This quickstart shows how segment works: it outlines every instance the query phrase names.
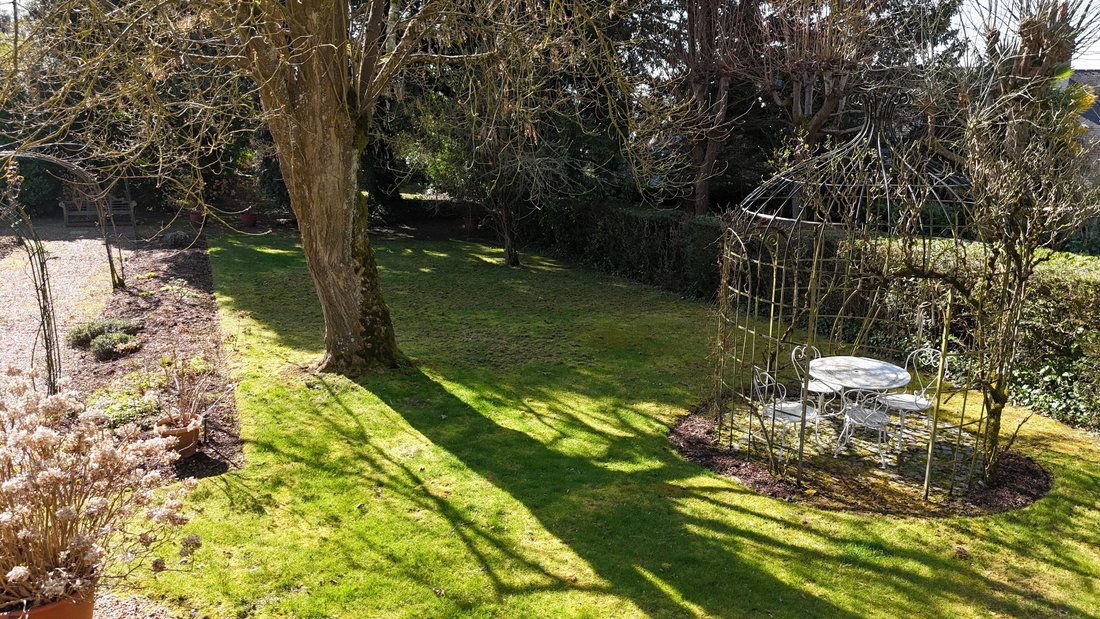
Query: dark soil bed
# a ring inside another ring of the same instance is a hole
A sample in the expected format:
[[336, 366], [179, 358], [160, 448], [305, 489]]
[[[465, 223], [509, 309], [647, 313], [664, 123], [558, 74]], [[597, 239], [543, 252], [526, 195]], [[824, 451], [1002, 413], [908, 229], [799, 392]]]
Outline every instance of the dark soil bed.
[[677, 451], [687, 460], [694, 462], [719, 474], [731, 478], [763, 495], [792, 501], [802, 495], [802, 490], [789, 480], [778, 478], [767, 471], [765, 467], [757, 463], [742, 460], [730, 451], [719, 446], [715, 438], [715, 421], [702, 414], [692, 414], [681, 419], [671, 431], [670, 439]]
[[979, 509], [983, 513], [994, 513], [1008, 511], [1025, 507], [1046, 495], [1052, 487], [1053, 475], [1032, 459], [1017, 452], [1008, 452], [1002, 456], [997, 469], [989, 484], [971, 489], [962, 499], [965, 503]]
[[922, 517], [960, 515], [972, 516], [995, 513], [1022, 508], [1043, 497], [1052, 487], [1052, 475], [1032, 459], [1016, 452], [1010, 452], [1004, 455], [997, 473], [989, 484], [972, 488], [960, 497], [947, 498], [933, 503], [922, 501], [916, 492], [907, 497], [898, 497], [895, 489], [889, 489], [872, 479], [838, 479], [836, 472], [806, 471], [804, 484], [800, 488], [793, 480], [774, 475], [768, 471], [765, 463], [745, 460], [737, 453], [717, 444], [715, 437], [715, 420], [705, 413], [697, 412], [682, 418], [671, 430], [669, 440], [681, 456], [723, 476], [729, 477], [763, 495], [793, 502], [800, 502], [827, 509], [865, 513], [884, 513], [897, 516]]
[[[224, 358], [220, 343], [217, 310], [213, 294], [213, 282], [205, 243], [200, 242], [187, 249], [170, 249], [145, 246], [133, 252], [125, 265], [127, 289], [114, 292], [102, 316], [112, 318], [128, 318], [140, 321], [143, 327], [138, 336], [142, 345], [140, 350], [130, 356], [113, 361], [97, 361], [89, 351], [77, 351], [71, 379], [72, 387], [89, 396], [135, 372], [156, 371], [165, 356], [183, 360], [201, 357], [210, 360]], [[226, 397], [206, 418], [207, 431], [198, 454], [175, 465], [178, 477], [204, 477], [219, 474], [242, 463], [238, 421], [232, 397]], [[216, 387], [221, 392], [229, 388], [228, 379], [223, 373]]]

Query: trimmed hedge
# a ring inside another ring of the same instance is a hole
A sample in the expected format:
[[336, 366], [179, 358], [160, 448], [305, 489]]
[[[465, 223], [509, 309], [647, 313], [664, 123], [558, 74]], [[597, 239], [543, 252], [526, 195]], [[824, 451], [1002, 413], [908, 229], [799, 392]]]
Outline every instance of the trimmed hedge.
[[[555, 253], [605, 271], [689, 297], [716, 300], [720, 277], [722, 222], [718, 217], [698, 217], [675, 211], [577, 203], [543, 210], [524, 222], [520, 237]], [[1015, 368], [1014, 400], [1068, 424], [1100, 430], [1100, 258], [1059, 252], [1033, 278], [1030, 298], [1021, 323], [1019, 357]]]
[[719, 284], [722, 226], [720, 218], [689, 216], [680, 211], [576, 204], [539, 211], [525, 221], [520, 231], [521, 238], [604, 271], [663, 288], [689, 297], [715, 299]]
[[1030, 298], [1023, 315], [1018, 361], [1015, 368], [1013, 396], [1015, 400], [1069, 424], [1100, 430], [1100, 258], [1059, 252], [1039, 270], [1033, 280]]

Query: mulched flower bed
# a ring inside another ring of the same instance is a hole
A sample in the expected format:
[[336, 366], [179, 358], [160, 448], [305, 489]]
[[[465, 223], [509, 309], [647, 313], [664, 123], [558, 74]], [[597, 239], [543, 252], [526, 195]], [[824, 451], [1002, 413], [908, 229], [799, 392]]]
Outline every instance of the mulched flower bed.
[[971, 489], [962, 499], [965, 503], [981, 510], [981, 513], [997, 513], [1022, 508], [1033, 503], [1047, 494], [1053, 485], [1053, 475], [1029, 457], [1013, 451], [1003, 454], [993, 477], [988, 484]]
[[693, 414], [682, 418], [673, 428], [670, 434], [670, 440], [681, 456], [721, 475], [732, 478], [759, 493], [769, 497], [790, 500], [796, 500], [803, 492], [792, 481], [779, 478], [768, 472], [766, 468], [757, 463], [740, 459], [732, 452], [719, 446], [715, 438], [715, 420], [702, 414]]
[[972, 516], [995, 513], [1022, 508], [1043, 497], [1051, 489], [1053, 479], [1050, 473], [1029, 457], [1011, 451], [1004, 455], [997, 473], [989, 484], [973, 487], [960, 497], [932, 503], [922, 501], [916, 487], [911, 494], [899, 496], [897, 489], [874, 478], [844, 478], [835, 471], [805, 470], [806, 483], [800, 488], [793, 480], [772, 475], [764, 463], [741, 459], [738, 453], [717, 444], [715, 437], [715, 419], [702, 411], [681, 418], [670, 432], [669, 440], [682, 457], [721, 475], [732, 478], [762, 495], [793, 502], [799, 502], [833, 510], [915, 517], [962, 515]]
[[[126, 289], [113, 292], [102, 315], [106, 318], [128, 318], [140, 321], [144, 326], [138, 335], [142, 348], [132, 355], [113, 361], [97, 361], [89, 351], [75, 351], [74, 367], [80, 369], [70, 372], [70, 386], [89, 396], [135, 372], [158, 370], [163, 357], [217, 359], [222, 353], [216, 334], [220, 332], [209, 260], [205, 245], [201, 239], [188, 249], [144, 246], [134, 251], [125, 264]], [[217, 475], [241, 464], [242, 453], [238, 421], [233, 399], [229, 397], [207, 416], [207, 432], [198, 454], [175, 465], [175, 473], [181, 478]], [[228, 377], [222, 376], [216, 388], [223, 390], [228, 388]]]

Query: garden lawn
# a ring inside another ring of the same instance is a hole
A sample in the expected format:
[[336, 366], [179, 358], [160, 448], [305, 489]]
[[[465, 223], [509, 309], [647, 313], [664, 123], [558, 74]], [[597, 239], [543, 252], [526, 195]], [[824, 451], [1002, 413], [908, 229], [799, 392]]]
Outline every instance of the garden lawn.
[[1043, 418], [1030, 421], [1020, 438], [1023, 448], [1053, 470], [1057, 481], [1050, 495], [1027, 509], [994, 517], [914, 520], [826, 512], [763, 497], [681, 459], [667, 444], [668, 427], [702, 400], [710, 388], [709, 346], [716, 326], [710, 307], [528, 254], [523, 270], [502, 267], [499, 251], [475, 243], [383, 241], [376, 243], [385, 291], [410, 368], [351, 380], [302, 371], [321, 354], [321, 317], [300, 249], [292, 237], [213, 238], [211, 253], [224, 331], [234, 345], [246, 463], [243, 469], [203, 481], [191, 501], [199, 513], [190, 528], [204, 539], [197, 572], [163, 575], [149, 585], [166, 599], [214, 617], [503, 617], [724, 616], [857, 617], [1084, 616], [1100, 612], [1100, 451], [1096, 440]]

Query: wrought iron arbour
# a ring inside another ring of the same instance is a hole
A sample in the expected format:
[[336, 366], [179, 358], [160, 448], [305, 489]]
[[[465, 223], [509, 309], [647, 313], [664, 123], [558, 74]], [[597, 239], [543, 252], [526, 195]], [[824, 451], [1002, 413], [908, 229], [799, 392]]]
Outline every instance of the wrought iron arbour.
[[[41, 321], [39, 331], [44, 353], [43, 357], [46, 373], [46, 386], [49, 393], [57, 393], [60, 388], [61, 365], [60, 347], [53, 307], [53, 300], [49, 274], [47, 253], [30, 217], [20, 204], [17, 195], [2, 195], [0, 199], [0, 224], [10, 228], [27, 254], [30, 265], [29, 271], [37, 296]], [[17, 160], [35, 160], [61, 168], [71, 175], [76, 189], [89, 197], [97, 210], [97, 225], [102, 235], [107, 256], [113, 288], [124, 288], [121, 251], [116, 259], [111, 242], [114, 223], [108, 219], [105, 201], [106, 193], [92, 175], [82, 167], [65, 159], [45, 153], [31, 151], [7, 150], [0, 148], [0, 161], [5, 173], [18, 174]], [[112, 232], [108, 232], [107, 225], [109, 220], [112, 226]], [[9, 193], [16, 189], [9, 184]]]
[[[844, 145], [784, 169], [756, 189], [728, 217], [724, 242], [716, 375], [719, 438], [730, 448], [743, 450], [753, 457], [764, 457], [773, 471], [780, 468], [775, 447], [776, 427], [753, 403], [751, 383], [754, 367], [764, 369], [788, 385], [809, 380], [805, 367], [793, 368], [792, 351], [797, 346], [815, 346], [825, 354], [849, 354], [875, 357], [902, 365], [910, 351], [923, 347], [935, 348], [947, 362], [924, 370], [944, 378], [936, 391], [927, 442], [906, 454], [923, 458], [924, 497], [933, 487], [951, 493], [971, 480], [979, 459], [985, 411], [981, 374], [993, 358], [981, 330], [990, 313], [974, 311], [955, 297], [957, 291], [970, 285], [990, 249], [970, 236], [971, 210], [965, 178], [927, 152], [923, 145], [897, 139], [892, 130], [893, 111], [900, 97], [878, 98], [868, 95], [863, 98], [865, 121], [859, 132]], [[809, 459], [805, 407], [797, 439], [797, 477], [800, 482]], [[992, 306], [1003, 308], [1014, 300], [1000, 297]], [[975, 414], [974, 398], [983, 398], [983, 404]]]

